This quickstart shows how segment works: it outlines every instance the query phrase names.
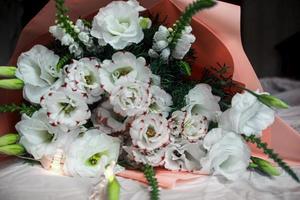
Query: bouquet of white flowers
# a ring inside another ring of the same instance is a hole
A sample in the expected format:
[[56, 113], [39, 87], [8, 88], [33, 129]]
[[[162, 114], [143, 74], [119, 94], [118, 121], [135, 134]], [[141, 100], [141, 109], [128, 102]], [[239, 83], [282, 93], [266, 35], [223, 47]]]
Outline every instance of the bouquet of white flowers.
[[[17, 134], [8, 134], [0, 138], [0, 153], [15, 155], [40, 161], [45, 167], [71, 176], [98, 177], [106, 175], [110, 186], [117, 188], [116, 180], [112, 173], [127, 168], [143, 171], [151, 187], [151, 199], [158, 199], [159, 193], [153, 167], [161, 167], [169, 170], [194, 172], [202, 170], [215, 175], [220, 175], [229, 180], [235, 180], [248, 169], [257, 170], [269, 176], [278, 175], [278, 171], [268, 161], [253, 157], [246, 142], [254, 143], [298, 182], [298, 177], [280, 158], [259, 139], [263, 131], [274, 122], [275, 108], [287, 108], [286, 104], [273, 96], [244, 88], [242, 84], [234, 82], [231, 76], [225, 76], [227, 66], [219, 66], [215, 68], [207, 68], [205, 75], [199, 80], [191, 79], [194, 54], [192, 46], [196, 39], [189, 24], [193, 15], [200, 10], [211, 7], [216, 3], [212, 0], [197, 0], [189, 6], [173, 26], [168, 27], [156, 17], [145, 14], [145, 10], [136, 0], [114, 1], [99, 10], [98, 14], [90, 21], [81, 18], [74, 23], [69, 19], [63, 0], [56, 0], [57, 16], [56, 24], [48, 29], [57, 41], [48, 47], [36, 45], [26, 52], [22, 53], [18, 59], [17, 67], [0, 67], [0, 75], [8, 78], [0, 80], [0, 87], [7, 89], [23, 89], [24, 103], [20, 105], [10, 104], [0, 106], [0, 112], [10, 112], [19, 111], [23, 114], [21, 120], [16, 125]], [[108, 192], [110, 199], [118, 199], [118, 189]]]

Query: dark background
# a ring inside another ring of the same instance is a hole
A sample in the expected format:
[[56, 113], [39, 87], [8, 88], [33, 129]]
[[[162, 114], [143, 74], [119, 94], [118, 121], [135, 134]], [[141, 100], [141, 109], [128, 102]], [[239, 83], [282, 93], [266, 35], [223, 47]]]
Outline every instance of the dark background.
[[[223, 0], [241, 6], [241, 24], [243, 45], [246, 53], [255, 70], [259, 77], [271, 77], [276, 76], [283, 77], [287, 77], [300, 80], [300, 66], [299, 62], [300, 54], [300, 0]], [[6, 65], [13, 50], [19, 34], [22, 29], [27, 23], [49, 0], [0, 0], [0, 65]]]

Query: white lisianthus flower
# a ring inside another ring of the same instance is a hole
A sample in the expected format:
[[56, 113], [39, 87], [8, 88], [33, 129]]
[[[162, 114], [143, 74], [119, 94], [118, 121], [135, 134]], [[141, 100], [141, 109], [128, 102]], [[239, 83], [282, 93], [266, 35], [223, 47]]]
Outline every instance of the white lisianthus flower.
[[206, 117], [210, 122], [211, 120], [215, 121], [217, 117], [221, 112], [220, 107], [218, 103], [220, 101], [220, 97], [215, 96], [212, 94], [212, 90], [210, 86], [206, 84], [197, 84], [194, 88], [189, 91], [185, 98], [186, 98], [186, 105], [187, 105], [185, 109], [188, 110], [194, 115], [198, 113]]
[[174, 49], [172, 52], [172, 57], [176, 59], [183, 59], [186, 54], [187, 54], [191, 47], [192, 43], [194, 43], [196, 39], [194, 35], [192, 33], [191, 35], [192, 27], [190, 26], [186, 26], [184, 32], [183, 30], [182, 35], [180, 39], [178, 40]]
[[40, 102], [40, 98], [45, 94], [52, 88], [58, 88], [61, 83], [60, 77], [60, 72], [56, 71], [56, 66], [59, 60], [59, 56], [58, 56], [52, 51], [41, 45], [36, 45], [28, 51], [21, 54], [19, 58], [18, 57], [16, 76], [23, 81], [25, 85], [23, 91], [23, 95], [25, 99], [31, 102], [36, 104]]
[[147, 112], [149, 106], [151, 102], [151, 94], [149, 90], [149, 85], [144, 83], [138, 82], [131, 82], [123, 81], [125, 82], [119, 84], [112, 92], [111, 96], [110, 97], [110, 101], [113, 106], [113, 111], [123, 116], [131, 116], [140, 115], [146, 112]]
[[81, 125], [85, 124], [90, 117], [91, 113], [87, 105], [83, 99], [79, 96], [75, 94], [65, 90], [61, 90], [57, 91], [51, 91], [45, 95], [41, 99], [41, 105], [47, 112], [49, 123], [53, 126], [58, 126], [65, 130], [71, 130]]
[[148, 164], [155, 167], [164, 165], [165, 150], [164, 148], [156, 149], [150, 152], [146, 152], [137, 148], [125, 146], [123, 148], [128, 154], [129, 159], [134, 161], [138, 163], [147, 164]]
[[252, 135], [261, 136], [262, 131], [272, 124], [274, 121], [275, 115], [275, 111], [270, 108], [262, 103], [253, 95], [247, 92], [241, 94], [237, 94], [232, 98], [231, 108], [227, 110], [221, 115], [219, 123], [219, 127], [220, 127], [226, 130], [235, 132], [240, 134], [244, 134], [248, 136]]
[[129, 118], [128, 117], [124, 117], [118, 114], [113, 111], [113, 106], [108, 102], [110, 101], [106, 101], [102, 103], [93, 111], [91, 119], [93, 123], [94, 127], [96, 127], [101, 131], [107, 134], [111, 134], [112, 133], [125, 131], [127, 127]]
[[139, 43], [143, 39], [144, 35], [143, 31], [139, 24], [139, 16], [138, 7], [134, 5], [134, 1], [129, 2], [117, 1], [113, 1], [105, 7], [101, 8], [96, 16], [94, 17], [91, 31], [91, 35], [98, 39], [100, 44], [104, 44], [108, 43], [115, 49], [123, 49], [133, 43]]
[[225, 131], [220, 128], [216, 128], [211, 130], [205, 138], [203, 142], [203, 146], [208, 150], [207, 156], [201, 159], [201, 163], [203, 167], [202, 170], [212, 172], [217, 175], [221, 175], [230, 180], [234, 180], [241, 176], [247, 169], [250, 159], [251, 153], [248, 147], [240, 136], [233, 132], [229, 132]]
[[155, 85], [153, 85], [150, 87], [150, 91], [152, 95], [151, 103], [149, 107], [149, 112], [152, 113], [161, 113], [164, 117], [168, 117], [169, 113], [171, 110], [172, 101], [172, 97], [169, 94], [159, 87]]
[[147, 115], [142, 115], [137, 118], [132, 122], [130, 130], [130, 134], [132, 141], [133, 145], [136, 145], [139, 149], [147, 151], [151, 151], [158, 148], [162, 147], [167, 144], [169, 143], [170, 137], [170, 130], [168, 127], [168, 122], [165, 118], [160, 115], [156, 114], [145, 114]]
[[66, 159], [64, 165], [64, 171], [68, 174], [73, 176], [90, 177], [97, 177], [103, 174], [106, 166], [113, 161], [117, 162], [119, 154], [120, 144], [120, 140], [116, 138], [107, 135], [96, 129], [85, 132], [82, 136], [80, 136], [71, 144], [69, 149], [66, 154]]
[[128, 52], [117, 52], [112, 56], [112, 60], [104, 60], [101, 66], [100, 73], [100, 77], [103, 87], [106, 91], [111, 92], [116, 86], [119, 82], [125, 79], [132, 81], [137, 80], [146, 83], [150, 82], [151, 71], [146, 65], [146, 60], [142, 57], [136, 58], [132, 53]]
[[88, 102], [86, 103], [91, 104], [101, 99], [101, 95], [102, 95], [104, 91], [101, 87], [99, 72], [100, 65], [97, 60], [98, 59], [92, 58], [83, 58], [79, 60], [73, 60], [73, 63], [65, 66], [64, 68], [65, 78], [65, 82], [64, 87], [71, 90], [76, 93], [82, 95], [84, 99]]
[[20, 140], [20, 144], [24, 146], [27, 152], [31, 154], [34, 158], [38, 160], [42, 159], [42, 157], [53, 156], [58, 148], [64, 149], [68, 147], [70, 143], [74, 140], [79, 133], [79, 128], [67, 133], [56, 127], [51, 126], [48, 121], [47, 115], [45, 110], [41, 109], [33, 114], [31, 118], [24, 114], [21, 121], [16, 124], [16, 129], [21, 136]]
[[201, 158], [205, 156], [205, 152], [200, 142], [196, 143], [193, 143], [185, 142], [184, 141], [180, 143], [174, 143], [170, 144], [166, 147], [165, 162], [164, 166], [166, 169], [173, 170], [195, 171], [201, 169], [200, 160]]
[[202, 139], [206, 136], [208, 129], [208, 121], [206, 117], [198, 113], [193, 114], [189, 111], [176, 111], [172, 113], [172, 117], [169, 120], [170, 127], [172, 135], [176, 137], [180, 136], [187, 140], [191, 142], [197, 142], [197, 141]]

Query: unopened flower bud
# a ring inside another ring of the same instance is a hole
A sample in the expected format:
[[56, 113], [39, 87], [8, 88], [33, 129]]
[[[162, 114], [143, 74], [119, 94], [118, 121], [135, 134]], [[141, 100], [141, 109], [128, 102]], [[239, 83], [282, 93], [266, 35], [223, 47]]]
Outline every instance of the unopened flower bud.
[[270, 107], [278, 108], [281, 109], [285, 109], [289, 107], [285, 102], [281, 100], [274, 96], [267, 94], [262, 94], [258, 95], [258, 100], [260, 101], [266, 105]]
[[14, 90], [22, 89], [24, 85], [24, 82], [22, 80], [18, 79], [3, 79], [1, 80], [0, 81], [0, 88]]
[[0, 66], [0, 76], [5, 77], [14, 77], [15, 75], [16, 70], [17, 68], [13, 66]]
[[0, 137], [0, 147], [3, 146], [7, 145], [14, 144], [19, 141], [20, 136], [17, 134], [9, 133], [11, 134], [7, 134]]
[[108, 166], [107, 166], [104, 173], [106, 178], [108, 181], [108, 185], [107, 189], [108, 197], [109, 200], [119, 200], [120, 192], [120, 185], [114, 174], [113, 170], [115, 166], [115, 162], [114, 161]]
[[280, 173], [277, 169], [277, 168], [272, 165], [271, 163], [263, 159], [256, 157], [251, 157], [251, 161], [252, 160], [254, 164], [256, 164], [258, 169], [270, 176], [276, 176], [280, 175]]
[[25, 153], [25, 149], [22, 145], [18, 144], [10, 144], [12, 145], [1, 146], [0, 149], [0, 154], [2, 154], [14, 156], [21, 155]]
[[139, 20], [139, 24], [142, 29], [149, 29], [151, 27], [152, 23], [152, 21], [148, 18], [140, 17]]

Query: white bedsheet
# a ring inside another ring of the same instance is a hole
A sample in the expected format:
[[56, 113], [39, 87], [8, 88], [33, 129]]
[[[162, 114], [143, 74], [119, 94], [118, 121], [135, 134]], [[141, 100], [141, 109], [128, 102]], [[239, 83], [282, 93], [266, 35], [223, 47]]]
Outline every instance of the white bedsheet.
[[[213, 176], [204, 176], [184, 185], [180, 185], [171, 190], [161, 190], [161, 200], [173, 200], [177, 199], [186, 200], [214, 200], [218, 199], [227, 200], [300, 200], [300, 185], [291, 179], [288, 175], [284, 173], [280, 176], [273, 179], [268, 178], [252, 172], [247, 172], [241, 179], [235, 182], [225, 182]], [[87, 200], [94, 183], [98, 180], [85, 178], [76, 178], [54, 175], [38, 166], [32, 166], [21, 161], [17, 161], [1, 164], [0, 171], [0, 200]], [[121, 200], [144, 200], [149, 199], [147, 188], [143, 185], [137, 182], [128, 179], [118, 178], [121, 184]], [[299, 175], [300, 172], [300, 166], [295, 169]]]

